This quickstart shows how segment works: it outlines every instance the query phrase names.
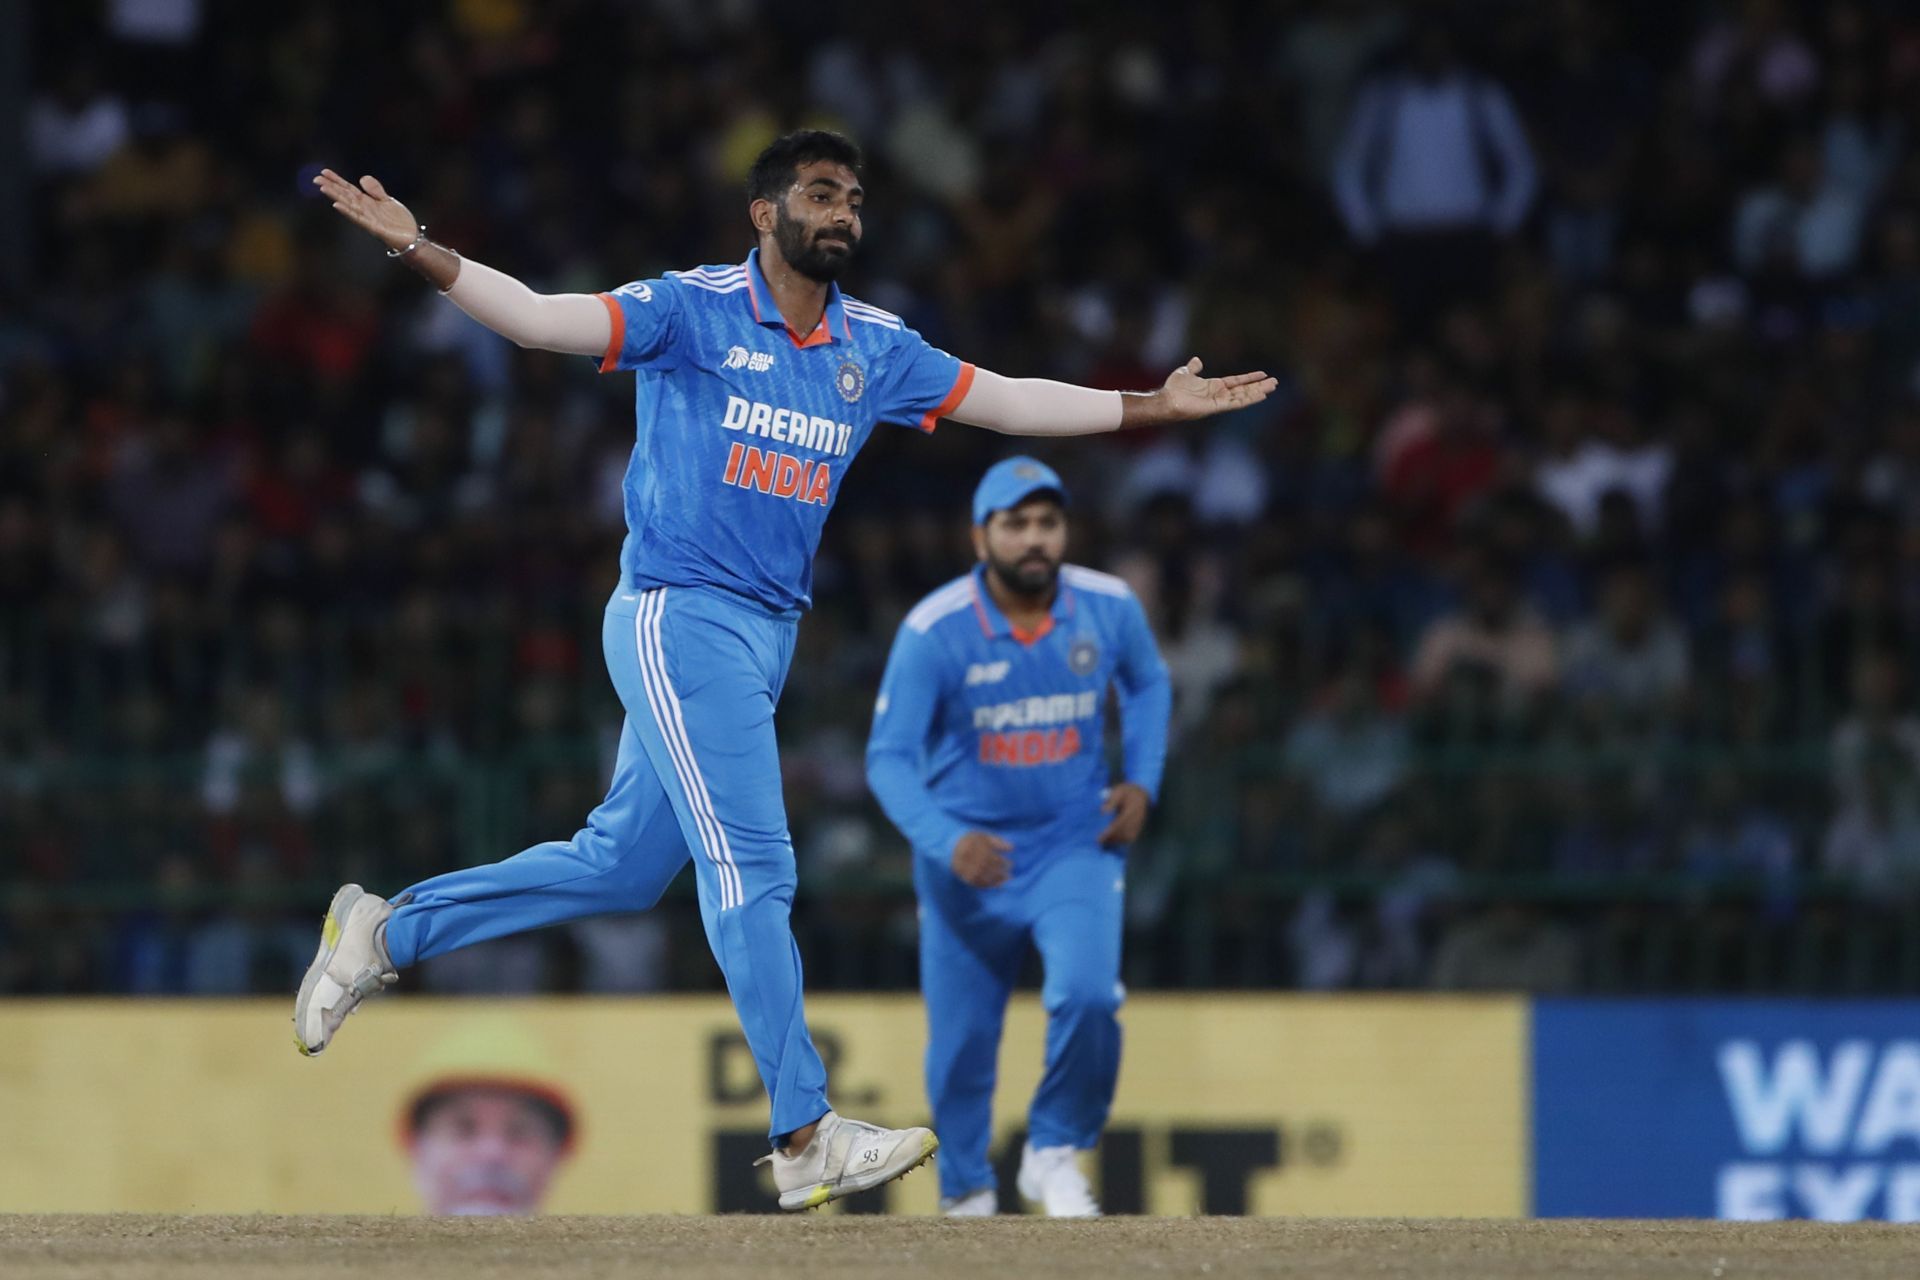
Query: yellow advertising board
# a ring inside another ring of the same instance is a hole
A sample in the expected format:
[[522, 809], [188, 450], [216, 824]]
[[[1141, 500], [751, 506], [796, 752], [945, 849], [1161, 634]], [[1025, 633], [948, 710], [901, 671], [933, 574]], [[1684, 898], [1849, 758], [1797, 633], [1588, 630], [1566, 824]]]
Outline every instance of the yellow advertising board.
[[[0, 1002], [0, 1211], [419, 1212], [420, 1202], [400, 1135], [402, 1111], [424, 1086], [450, 1078], [502, 1076], [538, 1081], [566, 1098], [577, 1120], [577, 1140], [543, 1207], [573, 1213], [704, 1212], [766, 1208], [771, 1202], [752, 1160], [765, 1151], [766, 1104], [730, 1006], [722, 998], [684, 997], [491, 1001], [383, 997], [360, 1012], [326, 1055], [308, 1061], [294, 1052], [286, 1001]], [[1093, 1169], [1109, 1210], [1160, 1213], [1476, 1216], [1526, 1212], [1524, 1001], [1499, 997], [1136, 996], [1122, 1013], [1127, 1042], [1113, 1121]], [[810, 1000], [809, 1019], [828, 1065], [834, 1104], [846, 1114], [891, 1124], [923, 1122], [924, 1010], [913, 997], [838, 997]], [[1023, 1111], [1040, 1076], [1045, 1016], [1030, 996], [1010, 1009], [996, 1107], [996, 1160], [1016, 1161]], [[918, 1173], [884, 1193], [846, 1202], [869, 1211], [933, 1213], [938, 1192], [934, 1177]]]

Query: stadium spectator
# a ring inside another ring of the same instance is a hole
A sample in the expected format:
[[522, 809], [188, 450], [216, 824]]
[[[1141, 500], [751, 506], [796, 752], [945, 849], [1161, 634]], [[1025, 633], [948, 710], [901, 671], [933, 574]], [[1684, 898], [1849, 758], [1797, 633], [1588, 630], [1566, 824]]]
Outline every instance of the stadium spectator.
[[1864, 219], [1874, 189], [1871, 180], [1826, 172], [1820, 147], [1813, 138], [1801, 134], [1784, 142], [1775, 175], [1743, 196], [1736, 210], [1733, 231], [1733, 258], [1745, 274], [1758, 275], [1776, 271], [1816, 277], [1838, 276], [1852, 267], [1859, 252]]
[[1558, 645], [1551, 632], [1519, 596], [1511, 567], [1487, 555], [1476, 556], [1466, 573], [1461, 609], [1432, 623], [1420, 639], [1411, 666], [1412, 693], [1417, 702], [1435, 710], [1444, 698], [1464, 707], [1476, 719], [1511, 721], [1533, 710], [1550, 691], [1559, 671]]
[[1580, 538], [1587, 541], [1599, 535], [1603, 505], [1610, 494], [1625, 494], [1646, 528], [1657, 527], [1662, 517], [1664, 496], [1674, 470], [1669, 445], [1645, 439], [1633, 415], [1622, 407], [1596, 404], [1566, 394], [1555, 399], [1543, 422], [1548, 452], [1535, 466], [1534, 483], [1539, 495], [1562, 513]]
[[1567, 781], [1560, 790], [1561, 825], [1549, 859], [1553, 870], [1573, 878], [1658, 875], [1666, 858], [1661, 834], [1629, 771], [1618, 770]]
[[1908, 893], [1920, 879], [1920, 773], [1910, 752], [1881, 741], [1867, 748], [1851, 778], [1846, 798], [1826, 832], [1822, 855], [1822, 870], [1855, 886], [1860, 893], [1875, 897]]
[[1794, 25], [1792, 10], [1781, 0], [1747, 0], [1723, 13], [1703, 31], [1692, 52], [1693, 79], [1703, 105], [1712, 108], [1752, 92], [1771, 105], [1787, 108], [1805, 100], [1817, 88], [1822, 74], [1818, 55]]
[[1583, 282], [1605, 277], [1613, 268], [1637, 133], [1649, 111], [1650, 70], [1641, 53], [1621, 47], [1618, 19], [1610, 6], [1586, 0], [1561, 5], [1562, 19], [1551, 36], [1541, 83], [1527, 95], [1545, 196], [1544, 242], [1557, 274], [1565, 280]]
[[1428, 17], [1416, 31], [1406, 64], [1371, 75], [1361, 88], [1336, 159], [1335, 184], [1340, 211], [1350, 235], [1363, 246], [1378, 245], [1416, 330], [1443, 304], [1463, 294], [1483, 290], [1490, 276], [1497, 239], [1516, 233], [1532, 206], [1538, 181], [1532, 152], [1510, 94], [1495, 80], [1466, 66], [1459, 56], [1454, 32], [1443, 22]]
[[1404, 720], [1379, 704], [1379, 693], [1364, 670], [1350, 669], [1336, 673], [1316, 699], [1314, 707], [1296, 721], [1286, 740], [1285, 759], [1289, 773], [1305, 781], [1315, 807], [1336, 818], [1350, 818], [1374, 808], [1391, 796], [1406, 774], [1409, 740]]
[[1432, 937], [1438, 918], [1458, 893], [1458, 870], [1452, 862], [1426, 844], [1410, 814], [1390, 807], [1373, 826], [1359, 852], [1359, 867], [1382, 880], [1356, 975], [1360, 985], [1376, 988], [1417, 987], [1425, 981]]
[[1849, 714], [1834, 727], [1830, 748], [1831, 775], [1836, 803], [1849, 808], [1863, 802], [1870, 766], [1879, 769], [1883, 787], [1907, 776], [1920, 777], [1920, 718], [1903, 709], [1903, 667], [1895, 654], [1883, 651], [1867, 655], [1853, 671], [1853, 706]]
[[1397, 409], [1383, 425], [1373, 446], [1377, 483], [1382, 498], [1394, 512], [1411, 549], [1431, 554], [1453, 543], [1467, 516], [1497, 487], [1510, 462], [1499, 438], [1500, 416], [1497, 406], [1470, 384], [1468, 371], [1457, 367], [1427, 369], [1425, 360], [1415, 357], [1410, 379], [1422, 383], [1420, 391]]
[[130, 133], [129, 114], [122, 98], [104, 89], [98, 67], [77, 58], [63, 74], [56, 90], [35, 97], [29, 116], [29, 153], [37, 168], [50, 175], [85, 175], [94, 172], [125, 143]]
[[1450, 991], [1513, 991], [1547, 995], [1573, 991], [1580, 978], [1581, 958], [1577, 940], [1568, 929], [1526, 903], [1512, 902], [1492, 906], [1451, 926], [1443, 937], [1433, 962], [1433, 987]]
[[1701, 811], [1682, 843], [1681, 863], [1687, 875], [1700, 884], [1732, 883], [1763, 887], [1779, 901], [1789, 893], [1797, 857], [1793, 832], [1770, 803], [1756, 792], [1750, 780], [1729, 767], [1715, 767], [1702, 782]]
[[1626, 562], [1609, 570], [1599, 583], [1599, 615], [1577, 624], [1569, 631], [1564, 650], [1562, 679], [1566, 696], [1596, 732], [1644, 739], [1682, 722], [1691, 681], [1687, 643], [1677, 624], [1661, 615], [1651, 575], [1644, 565]]

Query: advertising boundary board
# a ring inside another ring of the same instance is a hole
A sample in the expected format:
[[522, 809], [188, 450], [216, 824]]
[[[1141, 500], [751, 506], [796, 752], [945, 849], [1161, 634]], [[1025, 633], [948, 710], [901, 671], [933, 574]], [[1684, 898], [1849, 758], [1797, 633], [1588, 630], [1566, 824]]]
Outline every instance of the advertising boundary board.
[[1545, 999], [1534, 1002], [1531, 1037], [1533, 1210], [1541, 1216], [1862, 1219], [1920, 1220], [1920, 1002], [1908, 1000], [1621, 1000]]
[[[727, 1001], [705, 996], [454, 1000], [388, 996], [368, 1004], [324, 1055], [308, 1061], [293, 1051], [286, 1001], [106, 1000], [0, 1002], [0, 1211], [417, 1212], [420, 1206], [401, 1133], [407, 1101], [444, 1079], [529, 1081], [564, 1097], [576, 1117], [576, 1143], [543, 1208], [556, 1213], [701, 1212], [767, 1209], [770, 1196], [751, 1160], [766, 1150], [764, 1096]], [[1113, 1212], [1512, 1217], [1527, 1211], [1525, 1001], [1504, 997], [1221, 995], [1136, 996], [1122, 1012], [1126, 1053], [1109, 1136], [1089, 1165]], [[891, 1124], [923, 1122], [924, 1009], [914, 996], [829, 996], [809, 1002], [809, 1019], [830, 1070], [833, 1103], [847, 1114]], [[1002, 1048], [994, 1137], [1007, 1209], [1027, 1103], [1040, 1075], [1045, 1015], [1030, 994], [1015, 998]], [[847, 1201], [850, 1211], [933, 1213], [937, 1180], [917, 1174], [883, 1193]]]

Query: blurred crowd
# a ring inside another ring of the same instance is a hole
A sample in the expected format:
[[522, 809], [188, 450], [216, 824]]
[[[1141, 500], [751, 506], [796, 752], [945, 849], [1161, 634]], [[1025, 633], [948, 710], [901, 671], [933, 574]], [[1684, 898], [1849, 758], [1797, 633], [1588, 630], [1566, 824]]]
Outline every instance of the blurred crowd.
[[[597, 652], [632, 429], [628, 379], [493, 339], [308, 195], [317, 166], [378, 175], [444, 242], [545, 289], [604, 289], [669, 268], [741, 259], [750, 242], [739, 180], [763, 143], [799, 124], [844, 128], [868, 149], [867, 244], [848, 286], [962, 357], [1002, 372], [1139, 391], [1195, 352], [1216, 372], [1264, 367], [1283, 385], [1270, 403], [1195, 431], [1065, 443], [1046, 453], [1073, 485], [1074, 557], [1127, 576], [1145, 600], [1176, 678], [1176, 734], [1166, 800], [1137, 863], [1133, 939], [1144, 981], [1562, 989], [1673, 985], [1759, 955], [1730, 983], [1920, 980], [1913, 948], [1824, 958], [1916, 903], [1920, 857], [1920, 137], [1920, 15], [1895, 0], [1490, 0], [1462, 9], [1374, 0], [1071, 5], [447, 0], [404, 6], [313, 0], [213, 11], [204, 0], [118, 0], [34, 12], [29, 271], [0, 294], [0, 991], [277, 991], [306, 959], [312, 890], [352, 876], [382, 889], [572, 831], [597, 798], [619, 712]], [[1006, 441], [950, 423], [931, 437], [883, 430], [855, 468], [829, 529], [781, 718], [789, 801], [804, 878], [893, 889], [803, 903], [802, 937], [870, 939], [872, 954], [808, 961], [830, 983], [911, 980], [899, 841], [867, 800], [860, 762], [872, 687], [904, 610], [968, 563], [963, 496]], [[513, 943], [429, 976], [438, 989], [631, 989], [705, 981], [698, 924], [675, 912]]]

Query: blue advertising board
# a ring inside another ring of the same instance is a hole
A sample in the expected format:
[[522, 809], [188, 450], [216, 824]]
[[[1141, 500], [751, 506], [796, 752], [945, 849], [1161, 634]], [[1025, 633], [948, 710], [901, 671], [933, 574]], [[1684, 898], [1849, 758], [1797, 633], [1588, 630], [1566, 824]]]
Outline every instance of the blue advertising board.
[[1534, 1212], [1540, 1216], [1864, 1219], [1920, 1220], [1920, 1001], [1657, 1001], [1543, 1000], [1534, 1002], [1531, 1038]]

